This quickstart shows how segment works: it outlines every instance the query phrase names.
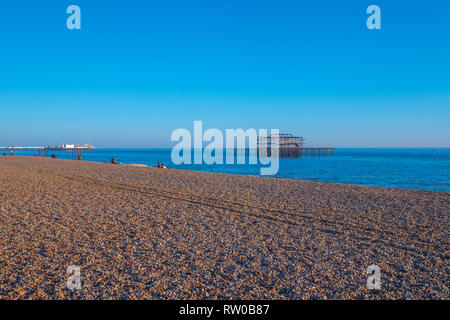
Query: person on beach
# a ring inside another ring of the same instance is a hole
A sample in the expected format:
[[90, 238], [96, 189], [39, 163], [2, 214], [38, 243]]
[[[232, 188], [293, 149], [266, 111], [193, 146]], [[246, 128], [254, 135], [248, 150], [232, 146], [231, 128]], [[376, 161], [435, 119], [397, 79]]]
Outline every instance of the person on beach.
[[117, 157], [113, 157], [112, 161], [110, 162], [113, 164], [119, 164], [117, 161]]
[[158, 168], [161, 168], [168, 169], [165, 165], [161, 164], [158, 162], [157, 165]]

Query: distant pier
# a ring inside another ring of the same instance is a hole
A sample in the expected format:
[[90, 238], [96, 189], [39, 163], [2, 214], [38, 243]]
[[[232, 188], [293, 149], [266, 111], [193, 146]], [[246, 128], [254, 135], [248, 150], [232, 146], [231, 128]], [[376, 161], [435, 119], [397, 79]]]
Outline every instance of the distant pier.
[[64, 146], [65, 147], [59, 147], [43, 146], [45, 147], [37, 146], [18, 146], [0, 147], [0, 150], [8, 150], [10, 155], [14, 155], [14, 150], [37, 150], [37, 156], [42, 157], [49, 157], [49, 150], [72, 151], [72, 160], [82, 160], [82, 155], [83, 151], [88, 150], [94, 150], [95, 148], [91, 146], [88, 147], [84, 146], [77, 146], [73, 145], [68, 147]]
[[272, 143], [278, 144], [279, 152], [279, 157], [287, 158], [291, 157], [316, 156], [327, 156], [334, 155], [335, 148], [331, 147], [309, 147], [305, 148], [304, 143], [305, 139], [303, 137], [295, 136], [291, 134], [280, 134], [264, 137], [258, 137], [258, 149], [263, 149], [268, 150], [269, 156], [271, 152], [271, 147]]

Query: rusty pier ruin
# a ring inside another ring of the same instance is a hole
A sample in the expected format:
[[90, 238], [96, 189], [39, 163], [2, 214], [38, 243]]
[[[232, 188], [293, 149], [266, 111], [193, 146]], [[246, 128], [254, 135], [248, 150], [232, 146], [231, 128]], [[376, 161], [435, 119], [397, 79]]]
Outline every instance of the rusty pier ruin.
[[272, 143], [277, 143], [279, 150], [279, 157], [287, 158], [292, 157], [315, 156], [329, 156], [334, 154], [335, 148], [329, 147], [304, 147], [305, 138], [299, 136], [295, 136], [291, 134], [281, 133], [283, 134], [274, 135], [263, 137], [258, 137], [258, 150], [267, 150], [268, 154], [271, 155], [271, 149]]

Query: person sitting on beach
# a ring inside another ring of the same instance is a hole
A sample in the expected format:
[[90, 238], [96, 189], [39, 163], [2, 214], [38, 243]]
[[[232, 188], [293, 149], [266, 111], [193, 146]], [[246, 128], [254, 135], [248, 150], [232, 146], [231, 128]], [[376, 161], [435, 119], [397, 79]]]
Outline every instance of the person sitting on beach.
[[158, 168], [162, 168], [167, 169], [167, 167], [165, 165], [161, 164], [158, 162], [157, 165]]
[[56, 159], [56, 157], [57, 159], [56, 154], [52, 154], [51, 157], [51, 158]]
[[113, 164], [118, 164], [117, 159], [117, 157], [113, 157], [112, 161], [110, 162]]

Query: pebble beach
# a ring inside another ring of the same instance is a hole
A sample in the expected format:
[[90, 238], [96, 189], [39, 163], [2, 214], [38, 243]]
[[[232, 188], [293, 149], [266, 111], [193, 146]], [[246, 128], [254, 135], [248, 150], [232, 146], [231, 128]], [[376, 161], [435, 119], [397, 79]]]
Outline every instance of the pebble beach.
[[[0, 299], [287, 299], [449, 299], [449, 193], [361, 186], [213, 173], [33, 157], [3, 156], [0, 160]], [[67, 289], [67, 266], [80, 266], [81, 276], [81, 290]], [[381, 290], [367, 289], [367, 268], [371, 265], [380, 266]]]

